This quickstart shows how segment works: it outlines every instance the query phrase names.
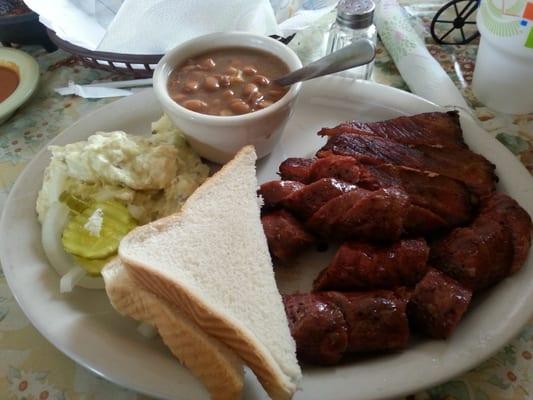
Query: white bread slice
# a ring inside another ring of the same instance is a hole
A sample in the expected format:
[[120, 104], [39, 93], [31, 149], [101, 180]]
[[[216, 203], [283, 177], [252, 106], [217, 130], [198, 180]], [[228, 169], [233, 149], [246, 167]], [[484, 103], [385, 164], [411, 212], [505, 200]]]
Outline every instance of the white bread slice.
[[135, 229], [122, 240], [119, 249], [120, 257], [136, 281], [149, 290], [181, 308], [207, 333], [217, 338], [234, 350], [252, 369], [267, 392], [273, 399], [290, 399], [297, 388], [302, 374], [295, 355], [295, 344], [291, 336], [280, 293], [277, 288], [266, 240], [261, 224], [255, 167], [256, 155], [253, 146], [246, 146], [226, 165], [192, 194], [179, 213]]
[[140, 321], [147, 322], [156, 327], [163, 341], [175, 357], [203, 382], [210, 394], [212, 399], [222, 400], [239, 399], [244, 383], [244, 373], [242, 363], [235, 353], [220, 342], [206, 334], [188, 317], [175, 307], [171, 307], [165, 300], [161, 299], [139, 286], [131, 277], [118, 258], [105, 265], [102, 271], [106, 291], [113, 307], [120, 313]]

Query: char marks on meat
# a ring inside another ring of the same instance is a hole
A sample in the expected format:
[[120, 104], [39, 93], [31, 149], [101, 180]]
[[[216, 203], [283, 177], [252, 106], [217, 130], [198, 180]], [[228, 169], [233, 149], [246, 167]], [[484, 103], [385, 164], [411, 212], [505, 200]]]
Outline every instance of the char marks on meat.
[[319, 132], [329, 139], [313, 159], [289, 158], [279, 166], [282, 181], [265, 183], [259, 191], [265, 202], [262, 220], [272, 256], [285, 262], [316, 242], [314, 237], [343, 242], [334, 257], [315, 279], [312, 293], [284, 295], [283, 299], [292, 335], [296, 342], [298, 360], [312, 364], [329, 365], [338, 363], [349, 354], [403, 349], [409, 342], [409, 325], [432, 338], [449, 338], [467, 310], [473, 294], [493, 285], [519, 269], [525, 263], [531, 244], [532, 222], [529, 214], [507, 195], [495, 192], [495, 167], [483, 157], [470, 151], [463, 140], [457, 112], [423, 114], [370, 123], [353, 121]]
[[357, 188], [357, 186], [332, 178], [324, 178], [307, 185], [299, 190], [292, 193], [283, 200], [283, 206], [304, 220], [306, 220], [310, 217], [324, 205], [332, 199]]
[[289, 324], [290, 331], [296, 343], [297, 359], [302, 362], [321, 365], [330, 365], [338, 363], [347, 350], [348, 344], [348, 327], [342, 312], [336, 304], [319, 294], [295, 294], [282, 296]]
[[[383, 187], [387, 184], [400, 186], [406, 191], [412, 204], [429, 211], [445, 221], [440, 229], [445, 229], [464, 224], [472, 219], [473, 205], [477, 200], [471, 194], [465, 184], [461, 182], [442, 175], [429, 173], [404, 167], [387, 164], [376, 166], [368, 166], [368, 170]], [[416, 233], [429, 233], [433, 230], [419, 229]], [[414, 229], [406, 229], [412, 232]]]
[[261, 217], [261, 220], [271, 255], [275, 258], [281, 261], [287, 261], [293, 258], [315, 243], [315, 238], [309, 233], [305, 229], [301, 223], [293, 217], [290, 213], [285, 210], [278, 210], [266, 214]]
[[394, 186], [398, 186], [405, 190], [411, 200], [411, 207], [406, 223], [406, 230], [411, 234], [426, 234], [452, 228], [470, 221], [473, 210], [473, 206], [477, 201], [476, 197], [471, 194], [464, 183], [439, 174], [425, 172], [410, 168], [388, 164], [374, 166], [360, 164], [354, 157], [333, 155], [329, 157], [318, 159], [312, 164], [309, 177], [310, 182], [327, 177], [332, 177], [355, 184], [365, 189], [372, 190]]
[[310, 217], [306, 225], [314, 232], [325, 237], [344, 239], [356, 238], [380, 241], [393, 241], [398, 239], [403, 232], [403, 228], [409, 207], [409, 197], [401, 188], [391, 187], [373, 191], [369, 191], [359, 188], [343, 194], [329, 201]]
[[429, 254], [429, 248], [424, 239], [404, 239], [389, 245], [382, 245], [356, 241], [345, 242], [339, 249], [328, 267], [323, 270], [315, 280], [313, 285], [314, 291], [335, 290], [346, 291], [357, 290], [392, 289], [403, 286], [413, 286], [427, 273], [427, 262]]
[[411, 296], [408, 306], [408, 313], [409, 319], [414, 326], [433, 338], [444, 339], [450, 336], [461, 319], [468, 307], [472, 296], [472, 291], [462, 286], [458, 282], [439, 271], [432, 268], [416, 286], [414, 292]]
[[309, 181], [310, 168], [314, 161], [314, 159], [297, 158], [288, 158], [280, 164], [279, 169], [279, 174], [282, 180], [291, 180], [300, 182], [304, 183], [308, 183]]
[[494, 192], [496, 177], [494, 173], [495, 166], [481, 156], [467, 149], [459, 148], [452, 149], [435, 147], [424, 145], [405, 145], [378, 137], [342, 133], [329, 138], [328, 143], [317, 152], [318, 157], [322, 158], [334, 155], [341, 155], [353, 157], [362, 164], [376, 165], [387, 164], [399, 165], [423, 171], [433, 172], [442, 175], [464, 182], [472, 192], [480, 196]]
[[510, 197], [501, 193], [496, 193], [483, 201], [479, 215], [469, 227], [457, 228], [432, 245], [430, 256], [433, 264], [438, 268], [464, 285], [477, 291], [493, 285], [517, 270], [525, 261], [531, 242], [531, 220], [528, 214]]
[[509, 230], [513, 246], [513, 259], [511, 267], [511, 273], [515, 272], [520, 269], [525, 262], [531, 245], [531, 239], [532, 223], [531, 218], [527, 212], [513, 199], [507, 195], [502, 193], [496, 193], [484, 200], [480, 218], [485, 218], [497, 221]]
[[453, 148], [466, 148], [463, 138], [459, 120], [459, 114], [455, 111], [444, 113], [437, 112], [425, 113], [407, 117], [404, 116], [384, 121], [366, 123], [358, 121], [346, 122], [339, 125], [333, 128], [323, 128], [318, 135], [327, 136], [334, 136], [342, 133], [357, 134], [361, 134], [380, 137], [399, 143], [406, 144], [421, 144], [435, 146], [441, 146]]
[[325, 298], [329, 299], [339, 307], [343, 313], [348, 326], [349, 337], [347, 350], [352, 353], [359, 352], [386, 351], [403, 349], [407, 346], [410, 334], [406, 312], [406, 301], [391, 291], [380, 290], [367, 292], [348, 292], [344, 293], [332, 291], [323, 293]]
[[283, 200], [291, 194], [305, 187], [305, 184], [296, 181], [282, 180], [270, 181], [261, 185], [258, 194], [263, 198], [263, 211], [278, 208], [281, 204]]
[[351, 353], [364, 353], [372, 351], [382, 351], [397, 350], [405, 348], [409, 340], [409, 331], [406, 313], [406, 300], [391, 291], [374, 291], [372, 292], [327, 292], [300, 294], [284, 295], [283, 299], [291, 333], [296, 343], [297, 354], [299, 361], [322, 365], [335, 364], [345, 355]]
[[368, 169], [366, 166], [360, 163], [352, 157], [333, 155], [329, 157], [314, 159], [311, 165], [309, 175], [309, 182], [313, 182], [323, 178], [332, 177], [349, 183], [356, 184], [361, 187], [368, 190], [376, 190], [391, 185], [382, 185]]

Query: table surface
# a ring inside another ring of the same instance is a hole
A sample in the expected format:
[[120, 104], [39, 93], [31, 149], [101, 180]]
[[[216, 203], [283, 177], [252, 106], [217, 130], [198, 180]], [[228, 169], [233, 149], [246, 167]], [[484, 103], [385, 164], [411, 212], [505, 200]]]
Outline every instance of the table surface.
[[[0, 269], [0, 399], [49, 399], [53, 400], [72, 399], [92, 399], [142, 400], [150, 398], [121, 388], [98, 377], [69, 359], [50, 344], [33, 328], [16, 303]], [[54, 88], [66, 85], [69, 79], [81, 84], [103, 79], [125, 79], [118, 75], [86, 68], [79, 65], [66, 53], [59, 51], [50, 54], [36, 47], [21, 48], [35, 57], [40, 65], [41, 77], [39, 89], [29, 102], [7, 122], [0, 126], [0, 209], [4, 205], [7, 195], [18, 175], [33, 156], [51, 139], [82, 116], [116, 99], [86, 99], [70, 96], [63, 97], [53, 92]], [[440, 63], [460, 89], [489, 134], [493, 135], [521, 160], [533, 174], [533, 115], [510, 116], [492, 111], [475, 99], [470, 87], [475, 61], [477, 42], [461, 46], [439, 46], [430, 39], [428, 27], [432, 17], [443, 2], [439, 0], [414, 1], [407, 0], [401, 2], [419, 33], [425, 37], [428, 49]], [[491, 358], [469, 372], [437, 387], [409, 396], [408, 399], [446, 399], [469, 400], [524, 399], [533, 397], [533, 319], [519, 335]], [[305, 62], [316, 57], [317, 40], [327, 32], [328, 21], [324, 20], [298, 35], [291, 44]], [[408, 90], [385, 48], [379, 44], [373, 80], [395, 87]]]

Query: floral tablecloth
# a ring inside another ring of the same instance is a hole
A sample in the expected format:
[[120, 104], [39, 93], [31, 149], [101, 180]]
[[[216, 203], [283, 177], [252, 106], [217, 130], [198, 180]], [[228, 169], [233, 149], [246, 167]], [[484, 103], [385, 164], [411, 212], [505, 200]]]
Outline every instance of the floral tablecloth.
[[[0, 270], [0, 399], [31, 400], [94, 399], [139, 400], [149, 398], [119, 387], [100, 378], [72, 361], [47, 342], [32, 326], [19, 308]], [[80, 66], [67, 54], [61, 51], [49, 54], [36, 47], [21, 48], [35, 57], [40, 65], [41, 77], [39, 89], [32, 99], [7, 122], [0, 126], [0, 209], [4, 205], [7, 195], [18, 175], [33, 156], [51, 139], [82, 116], [114, 100], [110, 99], [89, 100], [71, 96], [63, 97], [54, 92], [53, 88], [66, 85], [69, 80], [84, 83], [105, 79], [124, 78], [110, 73], [90, 69]], [[410, 0], [402, 2], [419, 32], [425, 36], [428, 48], [453, 79], [477, 114], [483, 126], [521, 160], [533, 174], [533, 115], [511, 116], [497, 113], [486, 108], [475, 99], [470, 88], [478, 43], [461, 46], [441, 46], [432, 42], [428, 33], [429, 20], [443, 3], [439, 0], [427, 0], [423, 2]], [[494, 356], [471, 371], [448, 382], [420, 393], [411, 395], [407, 399], [446, 399], [469, 400], [524, 399], [533, 398], [533, 319], [515, 339]], [[297, 36], [291, 45], [300, 55], [304, 62], [319, 55], [321, 41], [331, 19], [331, 14]], [[374, 80], [395, 87], [408, 90], [385, 49], [381, 45], [378, 50]], [[282, 6], [287, 10], [290, 0], [275, 0]]]

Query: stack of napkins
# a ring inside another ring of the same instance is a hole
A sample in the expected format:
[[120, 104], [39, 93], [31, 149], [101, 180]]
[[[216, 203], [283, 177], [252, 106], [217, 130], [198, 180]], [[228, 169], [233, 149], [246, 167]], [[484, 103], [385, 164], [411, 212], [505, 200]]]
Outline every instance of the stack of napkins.
[[61, 38], [90, 50], [137, 54], [161, 54], [173, 47], [191, 38], [204, 34], [221, 31], [240, 30], [266, 35], [280, 34], [274, 11], [269, 0], [187, 0], [84, 0], [82, 5], [79, 0], [25, 0], [28, 6], [39, 14], [40, 20]]

